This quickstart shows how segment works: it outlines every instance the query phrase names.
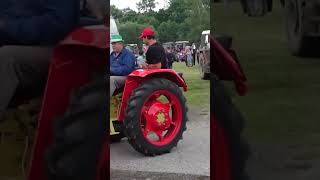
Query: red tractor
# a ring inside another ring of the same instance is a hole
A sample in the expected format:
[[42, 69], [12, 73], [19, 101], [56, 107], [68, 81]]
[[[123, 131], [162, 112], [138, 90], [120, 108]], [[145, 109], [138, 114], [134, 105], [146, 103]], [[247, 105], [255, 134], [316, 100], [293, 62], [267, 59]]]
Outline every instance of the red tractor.
[[211, 110], [211, 160], [212, 164], [211, 177], [218, 180], [247, 180], [248, 178], [245, 170], [245, 166], [249, 153], [249, 147], [243, 135], [244, 122], [244, 118], [241, 113], [233, 103], [230, 96], [221, 81], [233, 81], [235, 85], [238, 94], [242, 96], [247, 93], [246, 77], [238, 60], [234, 58], [235, 56], [234, 51], [229, 51], [228, 43], [219, 42], [215, 37], [211, 37], [210, 43], [212, 48], [210, 52], [211, 62], [211, 104], [210, 102]]
[[[103, 25], [81, 27], [70, 33], [66, 39], [56, 46], [43, 99], [29, 170], [27, 180], [68, 180], [109, 179], [109, 152], [108, 141], [109, 136], [107, 118], [109, 113], [108, 100], [108, 76], [106, 72], [108, 65], [109, 42], [108, 41], [109, 29]], [[122, 133], [128, 138], [130, 144], [138, 151], [147, 155], [157, 155], [169, 152], [182, 137], [182, 133], [186, 130], [187, 110], [185, 99], [179, 87], [187, 91], [187, 85], [181, 76], [172, 70], [136, 70], [127, 79], [124, 90], [119, 89], [114, 95], [122, 100], [118, 104], [116, 120], [110, 118], [110, 130], [111, 138]], [[213, 177], [220, 180], [228, 180], [232, 177], [238, 177], [243, 168], [240, 164], [245, 160], [245, 149], [241, 141], [242, 122], [237, 117], [239, 113], [222, 90], [220, 80], [234, 80], [238, 91], [242, 96], [246, 91], [245, 78], [238, 65], [227, 52], [212, 38], [212, 58], [213, 72], [219, 79], [213, 77], [212, 84], [213, 109], [211, 127], [213, 131], [212, 143]], [[117, 131], [116, 124], [120, 127]]]
[[[92, 25], [78, 28], [72, 32], [60, 43], [55, 48], [40, 112], [31, 160], [27, 180], [44, 180], [49, 179], [68, 180], [109, 179], [109, 158], [108, 127], [107, 118], [109, 114], [108, 99], [108, 88], [109, 77], [108, 72], [109, 30], [105, 25]], [[116, 136], [121, 138], [124, 134], [128, 139], [130, 144], [138, 151], [146, 155], [158, 155], [169, 152], [182, 138], [182, 134], [186, 129], [187, 113], [186, 100], [182, 93], [181, 86], [186, 92], [187, 86], [182, 76], [172, 70], [137, 70], [129, 75], [123, 90], [118, 89], [114, 97], [121, 99], [116, 109], [118, 115], [116, 119], [110, 119], [110, 132], [112, 140]]]
[[55, 48], [46, 87], [38, 120], [38, 125], [34, 142], [32, 155], [29, 167], [28, 180], [37, 180], [58, 179], [56, 180], [73, 179], [82, 180], [93, 179], [108, 179], [109, 175], [109, 150], [107, 138], [108, 136], [108, 125], [107, 120], [108, 112], [107, 103], [108, 97], [106, 92], [109, 88], [106, 84], [109, 76], [106, 78], [108, 63], [109, 44], [108, 40], [109, 28], [108, 30], [109, 21], [107, 20], [106, 25], [93, 25], [102, 23], [86, 21], [90, 26], [80, 27], [72, 32], [61, 42]]
[[126, 136], [134, 149], [143, 154], [152, 156], [170, 152], [171, 149], [176, 146], [179, 140], [182, 139], [183, 132], [186, 130], [187, 114], [186, 100], [180, 88], [181, 86], [186, 92], [187, 86], [181, 75], [170, 69], [164, 69], [146, 70], [140, 69], [131, 73], [126, 81], [124, 89], [120, 89], [115, 92], [111, 102], [110, 127], [111, 141], [120, 141], [122, 137]]

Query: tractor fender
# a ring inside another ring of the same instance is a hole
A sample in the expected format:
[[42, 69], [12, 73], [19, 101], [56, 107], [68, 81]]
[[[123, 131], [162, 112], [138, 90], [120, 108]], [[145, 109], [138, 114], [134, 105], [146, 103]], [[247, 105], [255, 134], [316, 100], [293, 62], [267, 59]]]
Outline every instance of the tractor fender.
[[44, 180], [48, 179], [45, 168], [45, 164], [44, 155], [47, 148], [51, 146], [53, 138], [53, 125], [58, 116], [62, 116], [66, 111], [68, 106], [71, 93], [74, 89], [77, 89], [89, 82], [91, 77], [96, 73], [101, 71], [105, 72], [105, 64], [107, 64], [107, 56], [106, 51], [109, 47], [107, 35], [109, 33], [109, 29], [102, 25], [100, 26], [93, 26], [83, 27], [76, 29], [72, 32], [61, 42], [54, 48], [54, 51], [50, 66], [46, 88], [44, 94], [41, 110], [38, 121], [39, 123], [33, 147], [33, 151], [30, 163], [29, 173], [27, 179], [30, 180], [34, 180], [39, 179]]
[[109, 30], [106, 26], [102, 25], [94, 25], [92, 26], [87, 26], [79, 28], [71, 32], [63, 41], [58, 44], [58, 48], [59, 46], [72, 45], [78, 45], [82, 46], [95, 47], [101, 49], [105, 49], [109, 48], [109, 44], [105, 34], [109, 32]]
[[212, 36], [211, 35], [210, 43], [211, 43], [213, 47], [213, 51], [211, 51], [213, 57], [212, 64], [214, 74], [218, 76], [221, 80], [224, 80], [233, 81], [235, 85], [237, 91], [239, 95], [244, 95], [248, 92], [248, 87], [246, 81], [247, 80], [245, 75], [241, 67], [240, 63], [238, 63], [236, 59], [232, 57], [230, 53], [225, 50], [216, 39]]
[[131, 77], [135, 77], [140, 78], [147, 79], [155, 77], [161, 78], [165, 78], [174, 82], [180, 87], [183, 87], [184, 91], [187, 91], [187, 86], [185, 82], [182, 77], [179, 76], [178, 73], [173, 70], [169, 69], [150, 69], [146, 70], [144, 69], [140, 69], [133, 72], [128, 76]]
[[183, 87], [184, 91], [187, 91], [187, 85], [183, 79], [183, 78], [178, 75], [174, 70], [168, 69], [140, 69], [132, 72], [128, 77], [126, 81], [124, 90], [122, 96], [122, 101], [118, 118], [119, 122], [124, 120], [125, 113], [125, 109], [127, 105], [127, 101], [128, 101], [134, 89], [135, 89], [142, 83], [147, 80], [151, 78], [165, 78], [176, 83], [179, 87]]

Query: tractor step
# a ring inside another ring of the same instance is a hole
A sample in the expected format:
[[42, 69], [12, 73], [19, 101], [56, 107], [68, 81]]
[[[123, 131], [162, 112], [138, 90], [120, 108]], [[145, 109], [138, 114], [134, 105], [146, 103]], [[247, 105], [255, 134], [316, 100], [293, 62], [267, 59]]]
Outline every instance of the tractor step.
[[110, 119], [110, 135], [116, 135], [121, 133], [119, 132], [117, 132], [113, 123], [114, 122], [119, 120], [115, 119]]

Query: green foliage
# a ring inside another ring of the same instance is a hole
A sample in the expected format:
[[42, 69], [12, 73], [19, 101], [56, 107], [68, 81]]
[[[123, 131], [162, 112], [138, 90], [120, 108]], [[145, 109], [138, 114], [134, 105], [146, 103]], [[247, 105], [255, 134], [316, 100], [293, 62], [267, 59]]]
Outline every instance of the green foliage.
[[136, 12], [129, 8], [124, 9], [123, 10], [122, 9], [123, 17], [118, 19], [121, 23], [129, 21], [131, 22], [135, 22], [137, 18], [136, 19], [137, 14]]
[[175, 22], [173, 22], [169, 20], [169, 21], [164, 22], [160, 24], [160, 25], [157, 29], [159, 33], [158, 36], [159, 37], [159, 41], [163, 42], [176, 41], [177, 41], [179, 36], [178, 31], [173, 31], [173, 29], [177, 30], [179, 27], [179, 25]]
[[140, 46], [142, 42], [141, 41], [139, 38], [140, 33], [143, 29], [143, 28], [147, 26], [146, 24], [141, 24], [134, 22], [125, 22], [127, 23], [120, 24], [118, 27], [119, 32], [122, 36], [125, 42], [125, 43], [132, 44], [140, 44]]
[[137, 17], [136, 23], [137, 22], [139, 24], [144, 24], [155, 27], [156, 29], [159, 25], [159, 21], [154, 17], [152, 16], [148, 16], [140, 15], [138, 16]]
[[137, 9], [140, 11], [145, 12], [150, 12], [156, 7], [156, 3], [155, 0], [142, 0], [135, 5], [137, 5]]
[[122, 11], [117, 8], [113, 5], [110, 6], [110, 11], [112, 15], [115, 19], [121, 19], [123, 16], [124, 15]]
[[[194, 16], [190, 16], [185, 20], [187, 25], [187, 26], [191, 26], [190, 32], [188, 34], [188, 39], [190, 39], [192, 41], [196, 41], [200, 40], [200, 36], [196, 36], [200, 33], [199, 32], [201, 33], [203, 30], [210, 29], [210, 15], [209, 13], [210, 5], [202, 3], [205, 1], [208, 1], [206, 0], [196, 1], [192, 0], [188, 0], [188, 6], [193, 8], [191, 11], [192, 14], [194, 14]], [[193, 26], [196, 24], [197, 24], [197, 26]], [[208, 2], [206, 3], [211, 3], [209, 2]]]
[[201, 33], [204, 30], [210, 29], [210, 0], [168, 0], [169, 6], [165, 9], [161, 9], [156, 12], [152, 10], [157, 6], [155, 0], [141, 0], [137, 5], [138, 13], [129, 8], [120, 10], [113, 6], [111, 6], [111, 13], [120, 25], [120, 33], [128, 43], [135, 43], [140, 44], [139, 34], [144, 27], [151, 26], [157, 31], [157, 39], [162, 43], [170, 41], [187, 40], [191, 42], [199, 42]]

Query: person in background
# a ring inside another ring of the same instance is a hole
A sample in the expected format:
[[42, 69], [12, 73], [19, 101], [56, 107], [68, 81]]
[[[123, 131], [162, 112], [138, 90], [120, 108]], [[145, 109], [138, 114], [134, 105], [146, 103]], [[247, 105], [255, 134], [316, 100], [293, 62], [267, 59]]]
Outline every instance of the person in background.
[[143, 42], [144, 44], [148, 46], [148, 49], [146, 53], [146, 62], [142, 64], [142, 68], [145, 69], [166, 69], [167, 67], [167, 61], [165, 51], [162, 45], [155, 40], [155, 33], [153, 29], [149, 27], [146, 27], [142, 32], [140, 36], [140, 38]]
[[[12, 99], [15, 95], [17, 91], [22, 92], [28, 92], [28, 96], [33, 92], [37, 94], [42, 91], [46, 81], [53, 47], [80, 24], [80, 20], [82, 8], [80, 0], [48, 0], [44, 1], [32, 0], [22, 0], [18, 1], [6, 0], [1, 0], [0, 6], [0, 81], [2, 85], [0, 88], [0, 121], [3, 120], [3, 115]], [[88, 7], [88, 11], [94, 17], [101, 21], [108, 13], [107, 6], [99, 6], [106, 3], [104, 0], [87, 0]]]
[[187, 65], [192, 65], [193, 61], [192, 63], [192, 52], [190, 47], [186, 47], [185, 51], [186, 53], [185, 52], [186, 56], [186, 65], [189, 66]]
[[168, 69], [172, 69], [172, 66], [175, 60], [175, 56], [171, 49], [168, 47], [167, 49], [166, 56], [168, 63]]
[[192, 53], [193, 65], [195, 65], [196, 53], [196, 46], [194, 42], [192, 45]]
[[185, 62], [185, 64], [187, 60], [186, 53], [186, 49], [181, 49], [179, 53], [180, 55], [180, 59], [181, 61], [179, 62]]
[[145, 63], [145, 59], [143, 55], [144, 53], [144, 51], [142, 50], [138, 52], [140, 53], [139, 54], [137, 58], [136, 59], [137, 63], [137, 67], [140, 68], [142, 68], [142, 64]]

